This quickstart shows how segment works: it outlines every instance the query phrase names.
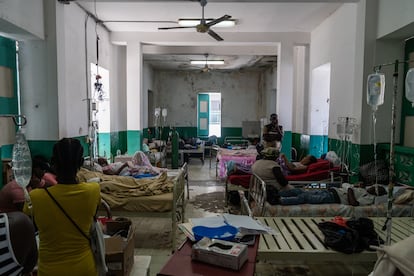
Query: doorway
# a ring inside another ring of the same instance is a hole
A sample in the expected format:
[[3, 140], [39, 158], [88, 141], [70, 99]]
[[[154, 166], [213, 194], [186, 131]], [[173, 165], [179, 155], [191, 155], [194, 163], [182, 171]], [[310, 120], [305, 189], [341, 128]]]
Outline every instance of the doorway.
[[197, 129], [197, 133], [199, 137], [209, 137], [214, 135], [221, 138], [221, 93], [208, 92], [204, 93], [198, 93], [198, 106]]

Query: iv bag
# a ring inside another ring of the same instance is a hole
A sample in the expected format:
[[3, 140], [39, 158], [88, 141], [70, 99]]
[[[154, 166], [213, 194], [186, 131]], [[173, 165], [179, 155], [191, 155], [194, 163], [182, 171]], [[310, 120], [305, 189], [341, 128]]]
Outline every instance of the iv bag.
[[414, 68], [410, 68], [412, 69], [409, 69], [406, 75], [405, 84], [405, 95], [408, 101], [409, 100], [411, 102], [413, 107], [414, 107]]
[[385, 79], [385, 75], [381, 73], [375, 73], [369, 75], [367, 81], [367, 104], [370, 105], [373, 110], [377, 110], [378, 106], [383, 104], [384, 100]]
[[12, 168], [15, 179], [18, 185], [23, 188], [26, 188], [30, 181], [32, 174], [32, 163], [30, 151], [29, 147], [22, 129], [19, 129], [16, 134], [16, 141], [13, 147], [12, 158]]

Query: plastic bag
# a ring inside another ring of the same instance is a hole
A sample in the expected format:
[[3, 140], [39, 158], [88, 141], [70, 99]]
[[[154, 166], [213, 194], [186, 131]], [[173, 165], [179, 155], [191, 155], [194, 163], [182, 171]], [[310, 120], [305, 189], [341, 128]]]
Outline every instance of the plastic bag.
[[329, 161], [335, 166], [339, 166], [341, 163], [340, 159], [339, 158], [335, 152], [333, 151], [329, 151], [326, 155], [325, 159]]

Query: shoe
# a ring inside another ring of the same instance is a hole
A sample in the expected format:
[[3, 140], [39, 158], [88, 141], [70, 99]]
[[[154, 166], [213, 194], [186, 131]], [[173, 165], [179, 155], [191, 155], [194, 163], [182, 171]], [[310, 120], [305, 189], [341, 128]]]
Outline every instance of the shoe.
[[359, 202], [356, 200], [353, 189], [352, 188], [348, 188], [347, 193], [347, 195], [348, 203], [353, 206], [359, 206]]

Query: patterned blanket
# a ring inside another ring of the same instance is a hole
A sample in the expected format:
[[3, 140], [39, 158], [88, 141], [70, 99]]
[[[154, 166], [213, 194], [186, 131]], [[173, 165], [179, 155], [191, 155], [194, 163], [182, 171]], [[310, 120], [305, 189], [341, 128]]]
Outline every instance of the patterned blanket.
[[98, 182], [101, 187], [101, 197], [113, 208], [124, 205], [131, 197], [152, 196], [172, 192], [176, 178], [167, 176], [167, 172], [162, 172], [157, 178], [146, 178], [138, 179], [126, 176], [107, 175], [82, 168], [77, 174], [79, 182]]

